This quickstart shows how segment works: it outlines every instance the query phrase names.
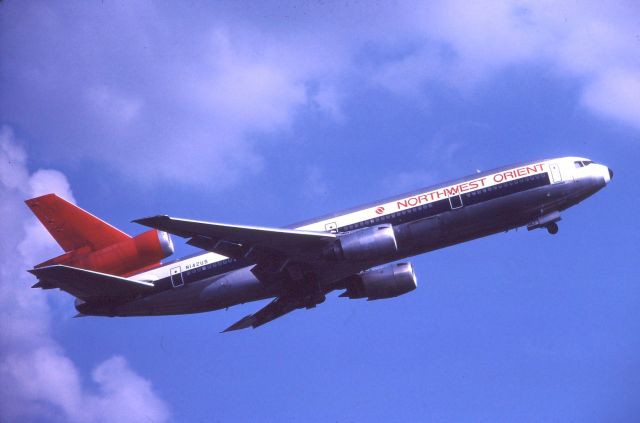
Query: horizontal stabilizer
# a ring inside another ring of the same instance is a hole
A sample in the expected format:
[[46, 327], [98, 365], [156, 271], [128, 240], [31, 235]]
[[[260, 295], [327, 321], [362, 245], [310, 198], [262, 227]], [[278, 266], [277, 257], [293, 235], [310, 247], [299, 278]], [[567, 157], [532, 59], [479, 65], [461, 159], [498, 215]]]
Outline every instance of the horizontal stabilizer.
[[32, 287], [39, 287], [44, 289], [59, 288], [82, 300], [87, 301], [122, 299], [133, 298], [139, 294], [149, 292], [155, 284], [88, 270], [62, 265], [54, 265], [28, 270], [40, 280]]

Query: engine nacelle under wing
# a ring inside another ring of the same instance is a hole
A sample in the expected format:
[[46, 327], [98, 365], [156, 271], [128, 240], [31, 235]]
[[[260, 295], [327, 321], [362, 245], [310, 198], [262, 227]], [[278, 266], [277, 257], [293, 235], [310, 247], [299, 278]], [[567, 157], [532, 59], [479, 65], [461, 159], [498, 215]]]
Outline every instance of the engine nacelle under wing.
[[368, 270], [356, 275], [348, 282], [346, 291], [339, 296], [353, 299], [366, 297], [369, 300], [375, 300], [395, 297], [409, 292], [417, 288], [417, 280], [411, 264], [409, 263], [398, 263]]
[[397, 251], [397, 244], [393, 228], [391, 224], [383, 224], [362, 229], [339, 236], [338, 240], [325, 250], [324, 255], [327, 258], [333, 260], [363, 260], [374, 259], [391, 255]]

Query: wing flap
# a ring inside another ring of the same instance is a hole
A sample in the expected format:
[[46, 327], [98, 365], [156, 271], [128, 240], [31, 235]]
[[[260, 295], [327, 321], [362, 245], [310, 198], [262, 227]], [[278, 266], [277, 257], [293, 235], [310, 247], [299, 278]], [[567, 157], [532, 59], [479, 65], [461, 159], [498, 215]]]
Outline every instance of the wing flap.
[[138, 281], [131, 279], [83, 269], [61, 265], [53, 265], [45, 267], [28, 270], [40, 280], [33, 287], [46, 289], [59, 288], [84, 301], [91, 301], [109, 299], [122, 299], [134, 297], [139, 294], [147, 292], [154, 287], [153, 283]]

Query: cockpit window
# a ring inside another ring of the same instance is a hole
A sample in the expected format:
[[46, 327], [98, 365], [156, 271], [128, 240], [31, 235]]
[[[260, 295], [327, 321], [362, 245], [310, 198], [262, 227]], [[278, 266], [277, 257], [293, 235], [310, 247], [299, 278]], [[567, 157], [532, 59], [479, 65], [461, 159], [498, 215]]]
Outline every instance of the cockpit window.
[[593, 161], [587, 160], [583, 161], [574, 161], [574, 165], [576, 168], [580, 168], [586, 166], [587, 166], [593, 163]]

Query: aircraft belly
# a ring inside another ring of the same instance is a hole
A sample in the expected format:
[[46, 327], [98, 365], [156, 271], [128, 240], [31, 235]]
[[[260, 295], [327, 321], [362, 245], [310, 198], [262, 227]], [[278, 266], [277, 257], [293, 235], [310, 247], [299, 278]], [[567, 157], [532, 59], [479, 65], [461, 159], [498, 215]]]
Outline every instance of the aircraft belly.
[[269, 293], [265, 288], [253, 275], [247, 267], [224, 275], [213, 277], [190, 283], [178, 288], [169, 289], [116, 307], [112, 313], [118, 316], [134, 316], [184, 314], [211, 311], [251, 301], [268, 298], [274, 295]]
[[558, 189], [553, 190], [546, 188], [516, 194], [469, 206], [464, 206], [458, 209], [449, 211], [442, 214], [401, 225], [397, 230], [399, 253], [398, 259], [430, 251], [525, 225], [539, 215], [540, 211], [559, 196]]
[[228, 273], [214, 283], [206, 287], [201, 294], [201, 298], [206, 302], [216, 308], [222, 308], [257, 300], [272, 297], [279, 293], [269, 291], [264, 284], [259, 281], [250, 270], [252, 268], [248, 267], [232, 272]]

